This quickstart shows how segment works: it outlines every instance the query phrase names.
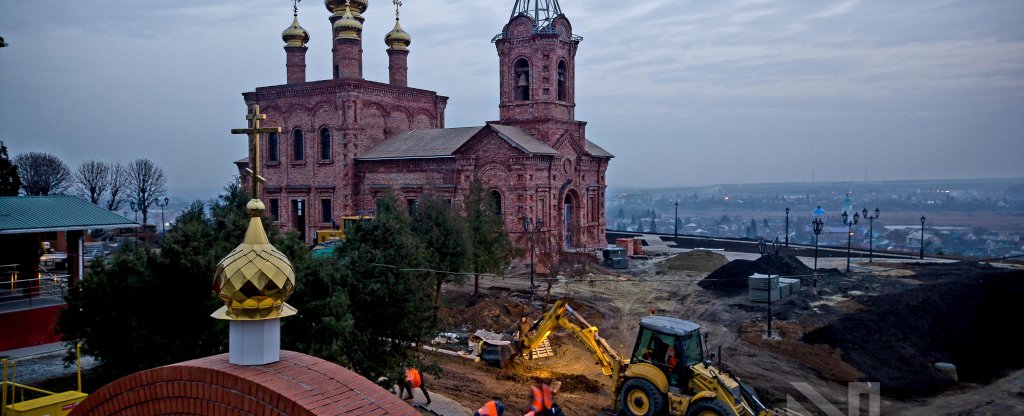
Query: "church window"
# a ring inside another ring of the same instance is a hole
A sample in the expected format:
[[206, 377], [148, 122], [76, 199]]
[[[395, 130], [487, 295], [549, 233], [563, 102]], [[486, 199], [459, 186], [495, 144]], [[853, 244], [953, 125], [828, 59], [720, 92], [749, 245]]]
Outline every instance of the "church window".
[[514, 64], [515, 84], [515, 96], [516, 100], [525, 101], [530, 100], [530, 64], [525, 58], [521, 58]]
[[557, 97], [558, 101], [567, 101], [567, 66], [564, 60], [563, 60], [558, 63], [557, 82]]
[[328, 223], [332, 222], [332, 199], [321, 199], [321, 223]]
[[279, 162], [279, 142], [278, 133], [270, 133], [268, 140], [268, 162]]
[[408, 216], [412, 217], [416, 215], [417, 211], [416, 211], [418, 203], [418, 200], [414, 198], [407, 198], [406, 200], [408, 212]]
[[270, 205], [270, 213], [271, 217], [274, 222], [280, 222], [279, 204], [279, 200], [275, 198], [269, 199]]
[[293, 132], [293, 161], [304, 161], [304, 143], [303, 134], [301, 130], [297, 129]]
[[495, 215], [502, 216], [502, 197], [499, 191], [495, 190], [491, 190], [489, 197], [490, 196], [491, 207]]
[[325, 161], [331, 159], [331, 135], [330, 130], [325, 127], [320, 130], [320, 159]]

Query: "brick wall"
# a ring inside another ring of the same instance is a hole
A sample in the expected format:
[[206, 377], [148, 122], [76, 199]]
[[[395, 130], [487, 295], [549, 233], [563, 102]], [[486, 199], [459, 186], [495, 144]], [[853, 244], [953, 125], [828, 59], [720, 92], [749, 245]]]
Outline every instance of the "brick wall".
[[223, 415], [329, 415], [352, 414], [397, 415], [418, 416], [420, 413], [391, 393], [346, 368], [311, 356], [289, 351], [282, 351], [281, 361], [263, 366], [239, 366], [228, 363], [227, 353], [148, 370], [124, 377], [91, 394], [72, 411], [70, 415], [156, 415], [169, 414], [214, 416]]

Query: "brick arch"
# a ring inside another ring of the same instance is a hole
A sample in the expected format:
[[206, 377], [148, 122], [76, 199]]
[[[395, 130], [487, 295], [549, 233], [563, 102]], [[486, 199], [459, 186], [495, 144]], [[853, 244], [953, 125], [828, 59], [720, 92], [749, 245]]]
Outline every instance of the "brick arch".
[[143, 371], [121, 378], [90, 395], [72, 411], [70, 415], [159, 415], [168, 414], [191, 415], [248, 415], [255, 414], [286, 415], [369, 414], [414, 416], [420, 413], [394, 395], [348, 369], [314, 357], [290, 351], [282, 351], [281, 361], [263, 366], [242, 366], [229, 364], [227, 353]]

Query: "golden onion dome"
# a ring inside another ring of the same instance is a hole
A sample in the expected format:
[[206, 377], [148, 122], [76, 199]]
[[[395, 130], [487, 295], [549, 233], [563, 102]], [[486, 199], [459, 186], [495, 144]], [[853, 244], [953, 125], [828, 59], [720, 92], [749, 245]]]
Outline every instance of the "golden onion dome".
[[282, 36], [283, 41], [286, 43], [286, 47], [304, 47], [308, 42], [310, 38], [309, 34], [305, 29], [300, 26], [296, 16], [290, 26], [283, 31]]
[[359, 39], [363, 28], [362, 24], [352, 16], [350, 9], [346, 8], [344, 15], [334, 23], [334, 31], [336, 39]]
[[392, 50], [408, 50], [408, 46], [411, 44], [412, 40], [411, 36], [401, 28], [398, 18], [396, 21], [394, 28], [385, 36], [385, 44]]
[[293, 266], [284, 254], [270, 244], [263, 227], [261, 218], [266, 207], [258, 198], [249, 201], [246, 207], [251, 218], [242, 243], [221, 260], [217, 265], [214, 281], [214, 289], [225, 305], [212, 314], [213, 318], [229, 320], [260, 320], [280, 318], [293, 315], [297, 312], [295, 308], [283, 302], [295, 291], [295, 276]]
[[368, 9], [368, 0], [351, 0], [349, 4], [347, 5], [345, 0], [325, 0], [325, 6], [329, 12], [336, 16], [343, 16], [346, 11], [346, 7], [349, 7], [354, 18], [361, 21], [363, 20], [362, 15]]

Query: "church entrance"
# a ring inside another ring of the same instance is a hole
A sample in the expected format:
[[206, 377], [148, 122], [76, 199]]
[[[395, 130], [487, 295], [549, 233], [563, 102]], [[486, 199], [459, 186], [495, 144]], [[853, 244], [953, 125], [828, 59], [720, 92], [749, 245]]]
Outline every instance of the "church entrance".
[[564, 231], [564, 249], [571, 249], [573, 246], [573, 232], [574, 226], [573, 215], [574, 217], [573, 208], [573, 199], [571, 194], [567, 193], [564, 200], [564, 222], [565, 226]]
[[305, 201], [301, 199], [292, 200], [292, 224], [298, 232], [302, 241], [306, 241], [306, 218]]

